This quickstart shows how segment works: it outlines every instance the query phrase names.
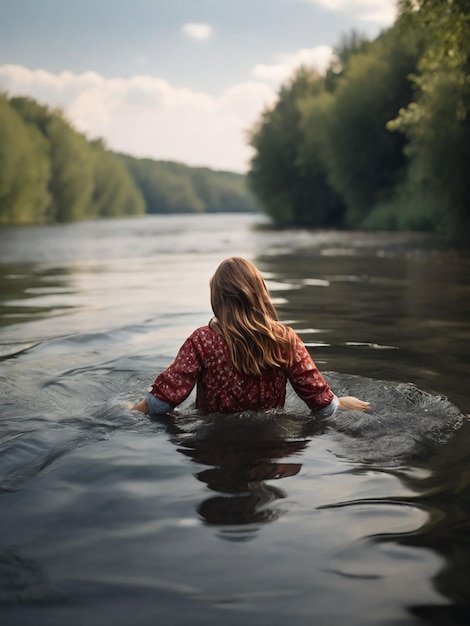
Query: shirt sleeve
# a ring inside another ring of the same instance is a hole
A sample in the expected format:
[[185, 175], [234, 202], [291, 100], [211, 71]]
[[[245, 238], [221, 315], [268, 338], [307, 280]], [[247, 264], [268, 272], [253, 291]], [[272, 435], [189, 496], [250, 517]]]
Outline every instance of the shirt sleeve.
[[149, 415], [159, 415], [167, 413], [172, 407], [169, 403], [161, 400], [151, 393], [147, 393], [146, 400], [147, 400], [147, 404]]
[[307, 405], [310, 409], [320, 415], [328, 416], [334, 413], [337, 406], [337, 399], [335, 403], [335, 396], [319, 371], [305, 346], [299, 337], [294, 332], [295, 342], [295, 346], [292, 361], [287, 372], [288, 378], [294, 390], [297, 394]]
[[150, 393], [160, 400], [169, 404], [174, 407], [182, 402], [188, 397], [196, 383], [201, 370], [201, 365], [197, 350], [191, 335], [184, 343], [181, 347], [173, 363], [156, 378], [152, 386]]

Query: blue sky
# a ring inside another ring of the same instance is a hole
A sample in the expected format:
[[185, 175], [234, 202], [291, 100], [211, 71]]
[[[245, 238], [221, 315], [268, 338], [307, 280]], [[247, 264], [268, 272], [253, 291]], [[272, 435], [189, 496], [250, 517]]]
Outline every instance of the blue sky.
[[102, 136], [111, 148], [138, 156], [174, 160], [221, 169], [245, 171], [251, 154], [246, 144], [246, 130], [253, 125], [263, 108], [273, 105], [279, 87], [302, 62], [324, 68], [340, 36], [355, 29], [373, 38], [393, 21], [395, 0], [0, 0], [0, 88], [12, 95], [30, 95], [51, 106], [60, 106], [75, 127], [90, 137]]

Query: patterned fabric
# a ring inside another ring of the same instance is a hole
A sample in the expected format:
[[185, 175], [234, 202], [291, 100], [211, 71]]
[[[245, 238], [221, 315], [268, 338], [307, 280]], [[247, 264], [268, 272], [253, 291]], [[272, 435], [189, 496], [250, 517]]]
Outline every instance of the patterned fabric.
[[208, 326], [203, 326], [194, 331], [181, 347], [173, 363], [157, 377], [150, 392], [158, 399], [168, 403], [173, 407], [181, 403], [197, 384], [196, 406], [202, 413], [232, 413], [246, 410], [263, 411], [284, 406], [286, 392], [286, 382], [288, 378], [299, 397], [314, 411], [317, 411], [331, 404], [336, 398], [317, 368], [301, 340], [291, 328], [287, 328], [292, 335], [292, 345], [295, 345], [295, 354], [290, 367], [285, 369], [273, 368], [265, 370], [261, 376], [248, 375], [238, 372], [232, 365], [227, 344], [223, 337]]

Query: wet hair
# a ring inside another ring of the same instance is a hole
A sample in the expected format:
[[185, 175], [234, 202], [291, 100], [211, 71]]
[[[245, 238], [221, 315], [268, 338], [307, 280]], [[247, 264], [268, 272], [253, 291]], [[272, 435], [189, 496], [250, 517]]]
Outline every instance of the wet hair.
[[251, 375], [261, 375], [262, 371], [269, 368], [281, 368], [287, 366], [292, 358], [292, 338], [287, 328], [279, 322], [277, 314], [264, 281], [258, 269], [251, 262], [239, 257], [232, 257], [225, 260], [220, 264], [210, 282], [211, 292], [211, 305], [216, 318], [212, 324], [226, 340], [233, 365], [240, 372]]

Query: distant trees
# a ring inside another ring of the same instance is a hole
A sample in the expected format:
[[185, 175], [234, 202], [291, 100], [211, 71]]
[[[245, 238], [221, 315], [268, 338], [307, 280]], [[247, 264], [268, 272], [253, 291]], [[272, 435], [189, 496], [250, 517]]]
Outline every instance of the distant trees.
[[459, 243], [470, 243], [470, 53], [470, 8], [468, 0], [398, 0], [399, 15], [394, 25], [371, 42], [354, 32], [341, 38], [334, 58], [324, 75], [305, 67], [298, 70], [280, 90], [276, 104], [264, 112], [252, 130], [250, 140], [255, 151], [248, 177], [251, 194], [242, 175], [114, 154], [100, 141], [89, 141], [69, 124], [59, 111], [51, 110], [28, 98], [10, 98], [0, 93], [0, 224], [59, 221], [133, 214], [233, 211], [256, 211], [255, 195], [264, 211], [281, 227], [294, 225], [320, 227], [431, 230]]
[[181, 164], [140, 159], [118, 155], [107, 149], [102, 140], [89, 141], [70, 124], [58, 110], [52, 110], [30, 98], [20, 97], [9, 98], [0, 92], [0, 225], [59, 222], [142, 214], [146, 211], [152, 213], [236, 211], [254, 211], [257, 207], [254, 197], [247, 188], [244, 176], [223, 172], [215, 172], [206, 168], [191, 168]]
[[252, 134], [251, 143], [256, 152], [251, 164], [249, 183], [268, 213], [278, 226], [301, 225], [335, 226], [344, 209], [342, 201], [327, 181], [321, 137], [317, 134], [312, 140], [318, 144], [309, 152], [305, 145], [306, 132], [303, 123], [303, 113], [311, 101], [318, 105], [312, 115], [318, 114], [321, 108], [320, 99], [324, 94], [324, 79], [313, 70], [301, 69], [292, 80], [282, 87], [277, 104], [273, 109], [266, 111]]
[[16, 224], [72, 221], [80, 219], [144, 213], [144, 201], [129, 174], [119, 159], [99, 142], [89, 142], [68, 123], [59, 111], [50, 109], [29, 98], [21, 97], [9, 98], [0, 93], [0, 224]]
[[470, 159], [470, 7], [467, 0], [402, 0], [399, 4], [404, 21], [404, 29], [414, 29], [423, 41], [423, 53], [419, 59], [412, 81], [416, 95], [389, 125], [389, 129], [403, 133], [410, 140], [407, 151], [410, 161], [403, 197], [408, 209], [404, 216], [404, 225], [409, 226], [407, 215], [415, 216], [417, 207], [418, 217], [424, 214], [426, 220], [430, 220], [434, 228], [456, 241], [470, 242], [470, 178], [468, 174]]
[[252, 130], [251, 143], [255, 150], [248, 179], [264, 209], [279, 226], [302, 225], [365, 228], [412, 228], [433, 230], [456, 240], [470, 240], [470, 178], [467, 173], [470, 154], [470, 55], [470, 10], [465, 0], [403, 0], [400, 4], [400, 14], [394, 26], [373, 41], [367, 41], [356, 33], [342, 39], [333, 61], [323, 77], [309, 68], [301, 68], [280, 90], [277, 103], [264, 113]]
[[48, 143], [36, 126], [24, 121], [18, 112], [11, 106], [9, 101], [4, 95], [0, 94], [0, 223], [29, 223], [36, 220], [45, 222], [50, 202], [50, 195], [48, 189], [48, 182], [50, 178], [50, 162], [48, 158]]
[[91, 144], [94, 156], [93, 179], [93, 190], [91, 198], [91, 212], [101, 217], [114, 217], [130, 215], [139, 215], [145, 212], [145, 201], [140, 189], [136, 186], [132, 177], [120, 159], [112, 152], [106, 149], [104, 143], [100, 140], [94, 140]]
[[156, 161], [149, 159], [139, 159], [125, 155], [119, 155], [145, 199], [148, 213], [225, 212], [246, 212], [259, 210], [253, 194], [247, 188], [245, 176], [228, 172], [218, 172], [207, 168], [191, 167], [175, 162]]
[[397, 183], [401, 180], [406, 161], [403, 151], [406, 140], [400, 135], [388, 132], [386, 123], [395, 116], [398, 110], [409, 102], [413, 92], [407, 76], [415, 67], [417, 56], [415, 41], [397, 35], [398, 30], [392, 29], [362, 51], [351, 54], [340, 79], [336, 82], [327, 124], [328, 138], [326, 149], [326, 161], [329, 180], [346, 205], [345, 224], [352, 227], [365, 226], [371, 210], [392, 200]]

